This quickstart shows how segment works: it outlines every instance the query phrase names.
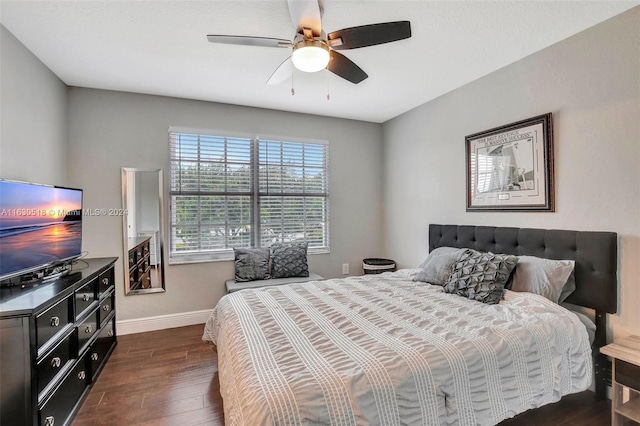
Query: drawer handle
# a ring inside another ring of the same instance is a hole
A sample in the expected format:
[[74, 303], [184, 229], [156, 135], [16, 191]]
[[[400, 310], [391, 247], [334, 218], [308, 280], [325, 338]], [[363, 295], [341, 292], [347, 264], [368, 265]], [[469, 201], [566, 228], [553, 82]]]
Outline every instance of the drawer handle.
[[84, 380], [86, 376], [85, 371], [80, 371], [78, 374], [78, 379], [80, 380]]
[[102, 280], [102, 284], [105, 286], [109, 284], [109, 279], [107, 278], [103, 278]]
[[61, 365], [61, 358], [57, 357], [54, 357], [51, 361], [51, 366], [55, 368], [59, 368]]
[[102, 310], [105, 311], [105, 312], [110, 310], [110, 306], [108, 305], [103, 305]]
[[91, 354], [91, 360], [93, 361], [97, 361], [99, 357], [97, 352], [96, 354], [95, 352]]
[[84, 330], [85, 333], [88, 334], [92, 332], [92, 327], [91, 325], [87, 325]]
[[83, 294], [82, 298], [83, 302], [84, 300], [85, 302], [90, 300], [90, 296], [87, 294]]
[[109, 336], [107, 337], [112, 337], [114, 335], [113, 330], [109, 330], [107, 334]]
[[50, 324], [53, 327], [58, 327], [60, 325], [60, 321], [59, 317], [55, 316], [53, 317], [51, 317]]
[[45, 418], [44, 425], [47, 426], [53, 426], [55, 422], [55, 420], [54, 416], [49, 416]]

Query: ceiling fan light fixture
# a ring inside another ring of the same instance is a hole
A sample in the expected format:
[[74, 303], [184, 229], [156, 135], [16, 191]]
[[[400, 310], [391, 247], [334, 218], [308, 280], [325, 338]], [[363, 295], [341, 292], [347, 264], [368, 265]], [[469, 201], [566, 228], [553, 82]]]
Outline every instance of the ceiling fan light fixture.
[[291, 59], [295, 67], [299, 70], [305, 72], [316, 72], [326, 68], [330, 59], [329, 48], [325, 42], [320, 40], [302, 40], [294, 45]]

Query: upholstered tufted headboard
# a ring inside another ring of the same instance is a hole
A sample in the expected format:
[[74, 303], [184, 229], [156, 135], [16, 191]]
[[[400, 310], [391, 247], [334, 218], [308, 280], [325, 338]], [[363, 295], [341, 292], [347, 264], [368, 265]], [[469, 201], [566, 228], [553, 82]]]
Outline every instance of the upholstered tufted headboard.
[[429, 230], [429, 250], [443, 246], [466, 247], [482, 251], [519, 255], [528, 255], [558, 260], [563, 259], [574, 260], [576, 264], [575, 269], [576, 290], [565, 302], [610, 313], [617, 313], [617, 234], [612, 232], [599, 232], [477, 226], [447, 225], [431, 224]]

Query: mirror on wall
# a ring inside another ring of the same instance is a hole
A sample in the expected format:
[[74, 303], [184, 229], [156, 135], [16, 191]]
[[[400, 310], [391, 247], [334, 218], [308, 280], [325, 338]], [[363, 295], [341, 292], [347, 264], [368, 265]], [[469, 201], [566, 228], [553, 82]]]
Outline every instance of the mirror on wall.
[[124, 265], [125, 295], [132, 295], [165, 292], [164, 274], [163, 243], [163, 216], [162, 211], [163, 201], [163, 174], [161, 169], [122, 168], [122, 198], [124, 211], [123, 220]]

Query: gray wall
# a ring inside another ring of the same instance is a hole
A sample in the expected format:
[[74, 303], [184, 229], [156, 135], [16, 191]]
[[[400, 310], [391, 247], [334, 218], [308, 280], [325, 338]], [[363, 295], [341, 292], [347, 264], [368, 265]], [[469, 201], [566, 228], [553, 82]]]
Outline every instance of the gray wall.
[[67, 96], [67, 86], [53, 73], [2, 25], [0, 25], [0, 161], [0, 177], [10, 179], [49, 184], [66, 185]]
[[[330, 146], [330, 254], [309, 255], [310, 269], [327, 277], [341, 276], [341, 265], [349, 262], [352, 274], [362, 273], [361, 262], [364, 257], [380, 256], [381, 248], [382, 198], [379, 189], [382, 184], [382, 139], [381, 125], [354, 121], [171, 98], [72, 87], [69, 92], [69, 184], [84, 188], [85, 208], [121, 208], [121, 167], [160, 168], [168, 170], [168, 127], [173, 126], [329, 140]], [[120, 320], [210, 309], [224, 293], [224, 281], [233, 277], [232, 261], [182, 265], [166, 265], [166, 293], [124, 297], [122, 262], [116, 264], [118, 316]], [[83, 249], [92, 257], [123, 255], [121, 217], [84, 217]]]
[[[640, 297], [640, 123], [640, 6], [423, 105], [384, 124], [384, 252], [406, 268], [416, 266], [426, 257], [428, 224], [436, 223], [616, 231], [620, 237], [620, 314], [608, 317], [615, 334], [640, 334], [640, 311], [637, 307]], [[552, 111], [554, 122], [556, 213], [466, 213], [465, 135]]]

